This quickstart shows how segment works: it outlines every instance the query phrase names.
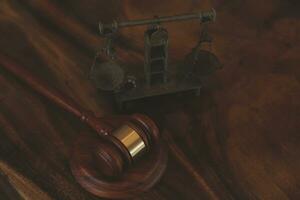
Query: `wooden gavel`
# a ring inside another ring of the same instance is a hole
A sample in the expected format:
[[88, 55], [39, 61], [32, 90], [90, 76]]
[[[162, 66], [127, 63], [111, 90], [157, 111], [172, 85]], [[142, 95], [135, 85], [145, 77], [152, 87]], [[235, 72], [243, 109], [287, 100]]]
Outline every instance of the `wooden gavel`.
[[[99, 181], [94, 183], [94, 177], [88, 179], [95, 174], [86, 175], [88, 167], [85, 167], [85, 161], [80, 158], [76, 158], [77, 154], [75, 154], [75, 161], [71, 162], [72, 172], [80, 184], [88, 190], [96, 195], [103, 197], [118, 198], [134, 195], [129, 192], [123, 195], [122, 190], [131, 189], [130, 187], [134, 187], [134, 183], [128, 184], [128, 188], [122, 185], [122, 181], [129, 182], [120, 178], [120, 193], [110, 189], [117, 186], [108, 181], [116, 179], [126, 172], [134, 163], [146, 153], [152, 151], [160, 142], [160, 138], [158, 129], [154, 122], [147, 116], [140, 114], [134, 114], [130, 116], [96, 118], [92, 113], [81, 108], [76, 102], [53, 89], [49, 87], [41, 80], [29, 73], [26, 68], [18, 64], [8, 57], [4, 55], [0, 54], [0, 66], [4, 68], [24, 82], [37, 92], [48, 99], [55, 104], [78, 118], [90, 127], [96, 132], [96, 139], [90, 140], [91, 142], [86, 144], [92, 146], [87, 150], [91, 152], [85, 152], [90, 158], [88, 162], [92, 162], [97, 172], [104, 177], [103, 182]], [[152, 186], [157, 181], [164, 171], [166, 162], [166, 156], [159, 147], [155, 154], [150, 162], [149, 164], [153, 163], [153, 167], [149, 173], [153, 178], [147, 175], [145, 178], [146, 183], [144, 188], [137, 188], [137, 192], [143, 191]], [[75, 147], [76, 150], [82, 148], [80, 147]], [[132, 172], [128, 172], [130, 177]], [[106, 188], [107, 184], [110, 186]]]

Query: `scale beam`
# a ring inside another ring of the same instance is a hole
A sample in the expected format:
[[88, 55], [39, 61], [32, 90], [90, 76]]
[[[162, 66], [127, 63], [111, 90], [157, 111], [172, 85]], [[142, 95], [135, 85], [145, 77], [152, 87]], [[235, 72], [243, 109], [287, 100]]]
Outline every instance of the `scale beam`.
[[201, 23], [206, 22], [210, 22], [214, 21], [216, 17], [216, 13], [214, 9], [212, 9], [208, 11], [202, 11], [195, 13], [193, 13], [178, 15], [171, 16], [155, 17], [151, 19], [132, 20], [121, 22], [114, 21], [113, 23], [109, 24], [104, 24], [100, 22], [99, 25], [100, 35], [105, 35], [110, 34], [116, 31], [117, 29], [127, 27], [142, 26], [147, 25], [164, 23], [171, 22], [180, 21], [193, 20], [198, 19]]

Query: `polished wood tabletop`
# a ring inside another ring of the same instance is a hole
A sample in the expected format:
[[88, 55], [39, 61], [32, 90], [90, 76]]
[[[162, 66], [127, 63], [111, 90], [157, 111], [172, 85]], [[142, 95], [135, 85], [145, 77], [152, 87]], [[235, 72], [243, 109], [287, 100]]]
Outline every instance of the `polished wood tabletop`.
[[[113, 98], [110, 94], [98, 92], [87, 76], [95, 54], [105, 42], [98, 34], [98, 21], [111, 22], [116, 19], [121, 20], [137, 19], [200, 11], [214, 7], [217, 12], [217, 21], [209, 26], [209, 31], [213, 38], [213, 50], [224, 67], [208, 78], [200, 96], [189, 94], [176, 94], [147, 99], [135, 102], [128, 112], [138, 112], [150, 115], [157, 123], [162, 131], [162, 138], [169, 155], [167, 168], [160, 182], [147, 192], [135, 198], [145, 200], [252, 199], [280, 200], [289, 199], [300, 199], [300, 42], [300, 3], [296, 0], [184, 0], [125, 0], [121, 1], [87, 0], [0, 0], [0, 54], [6, 54], [49, 85], [75, 100], [78, 104], [100, 116], [112, 115], [120, 113], [113, 102]], [[71, 172], [69, 163], [74, 141], [81, 133], [90, 130], [72, 115], [62, 110], [36, 93], [28, 86], [0, 66], [0, 199], [26, 199], [30, 200], [51, 199], [63, 200], [100, 199], [85, 191], [77, 182]], [[197, 21], [165, 24], [170, 36], [169, 54], [171, 62], [179, 62], [188, 54], [198, 41], [201, 28]], [[123, 28], [116, 42], [119, 59], [128, 66], [143, 65], [144, 53], [144, 43], [143, 36], [145, 27]]]

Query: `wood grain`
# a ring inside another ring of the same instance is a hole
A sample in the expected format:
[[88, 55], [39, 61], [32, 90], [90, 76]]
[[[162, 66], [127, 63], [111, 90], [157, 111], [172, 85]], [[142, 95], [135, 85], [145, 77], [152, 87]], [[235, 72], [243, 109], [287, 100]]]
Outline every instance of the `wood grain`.
[[[200, 10], [214, 6], [218, 14], [217, 21], [210, 28], [214, 41], [214, 51], [225, 67], [209, 79], [200, 97], [195, 97], [189, 94], [165, 96], [134, 103], [131, 110], [149, 114], [160, 124], [160, 128], [168, 131], [164, 139], [171, 155], [166, 172], [158, 185], [135, 199], [180, 199], [300, 199], [300, 135], [300, 70], [299, 66], [300, 38], [299, 2], [295, 0], [235, 0], [231, 1], [211, 0], [189, 0], [185, 1], [173, 0], [148, 1], [142, 0], [106, 1], [86, 0], [88, 1], [70, 0], [61, 1], [53, 0], [1, 0], [0, 5], [0, 39], [1, 53], [6, 53], [18, 62], [22, 63], [49, 85], [58, 89], [77, 101], [82, 106], [100, 116], [117, 112], [109, 95], [98, 93], [88, 79], [87, 75], [95, 52], [104, 44], [97, 32], [97, 24], [99, 20], [109, 22], [114, 19], [130, 19], [173, 14]], [[35, 185], [34, 189], [53, 199], [98, 199], [81, 188], [72, 176], [69, 165], [72, 144], [80, 132], [88, 130], [73, 117], [48, 102], [19, 81], [0, 66], [0, 161], [12, 169], [11, 174], [20, 175], [29, 180]], [[182, 59], [191, 49], [197, 41], [200, 29], [196, 22], [166, 24], [170, 34], [170, 56], [173, 62]], [[119, 59], [129, 67], [143, 62], [143, 28], [123, 29], [117, 42]]]

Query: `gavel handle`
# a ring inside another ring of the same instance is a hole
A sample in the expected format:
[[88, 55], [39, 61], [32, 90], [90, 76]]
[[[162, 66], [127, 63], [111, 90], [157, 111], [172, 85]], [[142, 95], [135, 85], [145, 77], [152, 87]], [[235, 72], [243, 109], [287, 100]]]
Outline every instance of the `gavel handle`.
[[32, 74], [27, 70], [25, 66], [22, 66], [13, 61], [12, 59], [7, 56], [0, 53], [0, 65], [19, 79], [24, 82], [31, 87], [35, 91], [66, 111], [74, 115], [82, 121], [84, 122], [97, 132], [97, 133], [105, 135], [110, 129], [109, 125], [108, 125], [97, 118], [90, 111], [86, 111], [79, 106], [75, 101], [67, 97], [58, 91], [48, 86], [40, 79]]

